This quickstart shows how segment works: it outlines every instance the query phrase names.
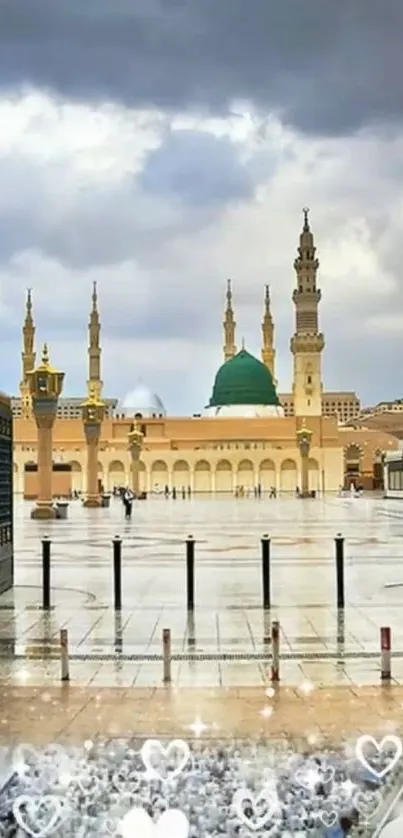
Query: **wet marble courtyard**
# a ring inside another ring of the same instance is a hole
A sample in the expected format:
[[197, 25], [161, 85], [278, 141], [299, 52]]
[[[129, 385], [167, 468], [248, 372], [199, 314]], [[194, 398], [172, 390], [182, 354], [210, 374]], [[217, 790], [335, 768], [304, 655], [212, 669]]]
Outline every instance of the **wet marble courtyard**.
[[[172, 638], [172, 683], [174, 687], [258, 687], [268, 682], [270, 670], [270, 621], [279, 619], [281, 630], [281, 683], [292, 686], [313, 682], [319, 686], [379, 685], [380, 681], [380, 626], [391, 627], [393, 648], [392, 683], [403, 684], [403, 505], [378, 498], [331, 498], [313, 501], [290, 499], [206, 499], [176, 500], [154, 499], [134, 505], [132, 521], [125, 522], [121, 502], [113, 499], [110, 509], [84, 510], [79, 501], [71, 502], [67, 521], [41, 522], [29, 520], [30, 503], [17, 502], [15, 532], [15, 590], [0, 597], [0, 677], [12, 684], [56, 684], [60, 682], [59, 629], [68, 629], [71, 683], [78, 686], [107, 687], [154, 687], [162, 684], [162, 631], [169, 627]], [[52, 610], [46, 614], [41, 609], [41, 540], [45, 534], [51, 537]], [[191, 534], [196, 538], [195, 607], [193, 619], [186, 612], [185, 538]], [[344, 615], [337, 611], [334, 548], [334, 536], [340, 531], [345, 539], [345, 578], [346, 604]], [[262, 609], [260, 540], [263, 533], [271, 535], [271, 612]], [[118, 533], [122, 539], [123, 608], [120, 614], [113, 610], [112, 538]]]

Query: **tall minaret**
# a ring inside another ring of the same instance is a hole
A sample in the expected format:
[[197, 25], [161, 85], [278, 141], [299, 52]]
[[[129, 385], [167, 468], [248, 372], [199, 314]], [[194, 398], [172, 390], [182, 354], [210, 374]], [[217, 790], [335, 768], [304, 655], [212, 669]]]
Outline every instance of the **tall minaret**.
[[31, 289], [28, 289], [26, 299], [26, 310], [23, 331], [22, 373], [22, 378], [20, 383], [21, 413], [23, 418], [30, 418], [32, 414], [32, 406], [29, 383], [29, 374], [35, 367], [36, 355], [34, 346], [35, 340], [35, 328], [32, 311], [32, 300]]
[[89, 360], [89, 379], [87, 383], [88, 387], [88, 394], [92, 393], [97, 399], [101, 399], [103, 383], [101, 379], [101, 357], [100, 334], [101, 328], [98, 307], [97, 286], [95, 281], [93, 285], [92, 302], [92, 306], [89, 323], [89, 346], [88, 350]]
[[295, 305], [296, 319], [295, 332], [291, 340], [290, 348], [294, 356], [294, 368], [293, 387], [294, 411], [296, 416], [307, 416], [322, 415], [322, 391], [321, 354], [325, 344], [324, 337], [318, 329], [318, 306], [321, 299], [321, 293], [316, 284], [316, 276], [319, 265], [314, 244], [314, 238], [310, 228], [308, 216], [309, 211], [306, 207], [303, 211], [304, 220], [297, 257], [294, 262], [294, 267], [297, 277], [297, 287], [293, 293], [293, 301]]
[[274, 342], [274, 323], [271, 311], [270, 289], [269, 285], [265, 285], [265, 304], [264, 317], [262, 323], [262, 335], [263, 339], [262, 344], [262, 358], [263, 362], [269, 370], [274, 380], [275, 378], [275, 360], [276, 354]]
[[223, 326], [224, 326], [224, 360], [227, 361], [236, 355], [237, 351], [235, 343], [235, 331], [236, 323], [234, 319], [234, 313], [232, 305], [232, 299], [231, 280], [227, 279], [227, 304]]

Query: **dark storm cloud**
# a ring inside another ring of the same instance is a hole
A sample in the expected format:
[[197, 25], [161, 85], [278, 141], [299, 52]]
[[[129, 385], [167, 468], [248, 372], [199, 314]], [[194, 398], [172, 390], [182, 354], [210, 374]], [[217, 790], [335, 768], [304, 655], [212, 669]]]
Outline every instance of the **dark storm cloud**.
[[284, 119], [308, 132], [345, 133], [370, 122], [401, 119], [403, 111], [402, 58], [403, 3], [399, 0], [385, 0], [381, 3], [358, 0], [336, 3], [311, 0], [191, 0], [21, 0], [2, 0], [0, 7], [0, 81], [6, 90], [28, 84], [81, 100], [115, 100], [129, 105], [175, 109], [201, 107], [224, 112], [233, 98], [250, 100], [262, 109], [279, 111]]
[[156, 194], [160, 197], [168, 196], [181, 200], [190, 207], [221, 206], [239, 199], [248, 199], [252, 197], [254, 186], [250, 171], [241, 163], [238, 148], [226, 138], [217, 138], [211, 134], [201, 131], [180, 130], [169, 133], [162, 145], [150, 154], [140, 177], [140, 184], [146, 193]]

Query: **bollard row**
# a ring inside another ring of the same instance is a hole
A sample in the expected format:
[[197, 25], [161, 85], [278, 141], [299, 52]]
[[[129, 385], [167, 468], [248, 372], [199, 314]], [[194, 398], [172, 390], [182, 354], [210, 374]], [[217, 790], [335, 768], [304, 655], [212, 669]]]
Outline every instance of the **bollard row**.
[[[261, 541], [262, 604], [265, 611], [270, 610], [272, 606], [271, 595], [271, 541], [268, 534], [263, 534]], [[186, 605], [188, 612], [193, 613], [195, 606], [195, 540], [193, 535], [189, 535], [186, 540]], [[114, 609], [118, 612], [122, 610], [122, 538], [117, 534], [112, 542], [113, 548], [113, 601]], [[50, 610], [51, 606], [51, 541], [47, 535], [42, 539], [42, 610]], [[345, 608], [344, 555], [344, 537], [338, 533], [334, 540], [335, 546], [337, 607], [340, 611]]]
[[[391, 627], [381, 627], [380, 632], [381, 662], [381, 684], [389, 684], [391, 680]], [[271, 627], [271, 664], [270, 679], [273, 684], [280, 684], [280, 624], [278, 620], [273, 620]], [[170, 628], [164, 628], [162, 634], [163, 684], [168, 685], [172, 683], [172, 653], [171, 632]], [[68, 633], [67, 629], [60, 629], [60, 636], [61, 682], [66, 683], [70, 682], [70, 671], [69, 652]]]

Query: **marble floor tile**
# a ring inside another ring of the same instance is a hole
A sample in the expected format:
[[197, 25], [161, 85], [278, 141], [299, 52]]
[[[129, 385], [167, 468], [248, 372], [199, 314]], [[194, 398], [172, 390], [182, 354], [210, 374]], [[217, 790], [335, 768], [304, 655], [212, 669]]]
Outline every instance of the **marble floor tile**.
[[[403, 508], [398, 501], [384, 501], [380, 498], [342, 499], [334, 497], [312, 502], [287, 500], [198, 499], [163, 502], [153, 499], [135, 504], [131, 523], [124, 522], [121, 502], [113, 501], [109, 510], [85, 510], [78, 501], [70, 504], [68, 521], [30, 521], [30, 503], [15, 502], [15, 588], [0, 597], [0, 736], [17, 736], [28, 730], [38, 739], [41, 734], [32, 730], [36, 711], [44, 736], [93, 734], [113, 725], [124, 728], [133, 710], [124, 709], [131, 696], [139, 696], [136, 718], [142, 730], [148, 726], [167, 735], [183, 723], [192, 723], [196, 703], [214, 724], [243, 735], [247, 731], [279, 733], [297, 735], [299, 725], [330, 733], [388, 722], [388, 713], [401, 714], [403, 674]], [[271, 621], [280, 621], [280, 685], [273, 713], [268, 712], [266, 691], [271, 677]], [[333, 537], [339, 531], [345, 536], [345, 610], [337, 612]], [[262, 610], [260, 539], [265, 531], [271, 536], [271, 610]], [[185, 536], [192, 532], [196, 540], [194, 612], [186, 612]], [[41, 570], [41, 540], [46, 533], [51, 539], [51, 612], [42, 611]], [[122, 537], [122, 611], [113, 609], [112, 539], [118, 532]], [[392, 632], [392, 679], [389, 687], [380, 683], [380, 627], [389, 626]], [[60, 629], [68, 628], [70, 683], [61, 685]], [[171, 630], [171, 685], [163, 687], [163, 629]], [[385, 692], [397, 697], [387, 706]], [[313, 684], [312, 696], [306, 696], [307, 684]], [[148, 688], [148, 698], [142, 706], [140, 698]], [[402, 587], [387, 587], [392, 582], [402, 582]]]

